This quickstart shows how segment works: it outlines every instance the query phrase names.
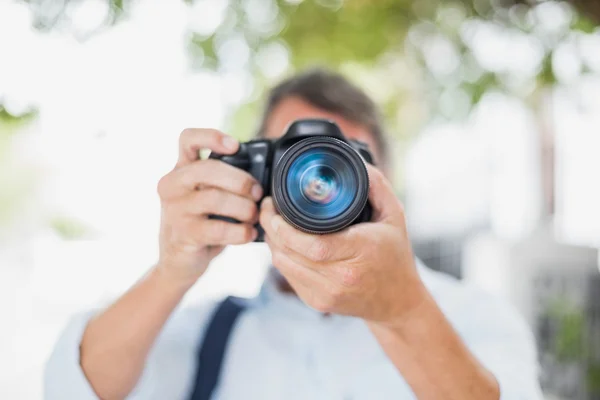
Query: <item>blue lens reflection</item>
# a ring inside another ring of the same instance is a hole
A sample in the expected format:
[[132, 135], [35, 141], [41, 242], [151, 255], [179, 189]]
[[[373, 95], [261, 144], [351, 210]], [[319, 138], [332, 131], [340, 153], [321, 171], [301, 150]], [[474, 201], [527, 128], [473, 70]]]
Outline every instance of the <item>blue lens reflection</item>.
[[358, 180], [355, 172], [349, 161], [341, 157], [338, 153], [331, 150], [320, 148], [315, 148], [306, 151], [299, 155], [291, 164], [286, 179], [286, 187], [290, 200], [297, 210], [309, 217], [322, 220], [335, 218], [345, 212], [350, 206], [355, 198]]

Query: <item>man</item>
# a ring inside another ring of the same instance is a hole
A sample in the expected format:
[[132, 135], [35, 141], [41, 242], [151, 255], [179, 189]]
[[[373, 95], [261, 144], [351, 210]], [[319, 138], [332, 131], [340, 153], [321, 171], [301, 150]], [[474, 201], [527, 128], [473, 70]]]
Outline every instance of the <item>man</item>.
[[[44, 388], [48, 399], [298, 399], [541, 399], [537, 378], [535, 347], [531, 334], [518, 316], [503, 304], [459, 282], [420, 266], [414, 257], [406, 230], [403, 208], [381, 170], [368, 165], [371, 186], [369, 198], [374, 210], [372, 222], [357, 224], [334, 234], [312, 235], [296, 230], [277, 214], [270, 197], [255, 206], [263, 191], [248, 173], [216, 160], [198, 160], [198, 150], [205, 149], [233, 155], [240, 143], [221, 132], [209, 129], [186, 129], [181, 135], [178, 165], [157, 184], [162, 206], [159, 261], [153, 269], [110, 307], [92, 318], [91, 314], [76, 318], [64, 333], [48, 363]], [[315, 69], [285, 81], [271, 91], [259, 135], [270, 138], [281, 136], [290, 122], [303, 118], [325, 118], [335, 121], [348, 138], [367, 142], [380, 169], [387, 170], [386, 144], [375, 105], [364, 93], [337, 74]], [[252, 242], [258, 233], [253, 226], [258, 220], [265, 231], [265, 240], [272, 253], [273, 268], [257, 299], [248, 302], [243, 310], [232, 302], [174, 311], [187, 290], [203, 275], [210, 263], [226, 245]], [[236, 218], [241, 224], [206, 218], [211, 213]]]

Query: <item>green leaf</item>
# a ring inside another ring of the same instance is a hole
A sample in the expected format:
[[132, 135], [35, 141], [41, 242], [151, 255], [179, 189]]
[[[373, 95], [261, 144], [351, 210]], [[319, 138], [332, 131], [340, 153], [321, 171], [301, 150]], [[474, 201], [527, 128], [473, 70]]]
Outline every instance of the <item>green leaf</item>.
[[470, 96], [472, 105], [478, 104], [486, 93], [491, 90], [499, 87], [499, 83], [496, 74], [489, 72], [486, 73], [479, 79], [476, 82], [472, 83], [467, 82], [463, 84], [464, 89]]
[[37, 109], [31, 108], [23, 113], [17, 114], [13, 114], [7, 110], [0, 100], [0, 135], [5, 135], [12, 134], [16, 132], [21, 128], [30, 123], [37, 117], [38, 113]]
[[557, 79], [554, 73], [553, 63], [552, 58], [552, 53], [548, 53], [544, 58], [542, 62], [542, 66], [540, 71], [538, 75], [538, 82], [543, 86], [551, 86], [557, 83]]
[[73, 240], [82, 238], [90, 234], [91, 230], [88, 226], [77, 220], [64, 216], [55, 216], [49, 220], [49, 225], [61, 238], [68, 240]]
[[188, 50], [190, 57], [191, 65], [192, 69], [197, 70], [207, 69], [208, 70], [215, 70], [218, 65], [218, 59], [215, 48], [215, 36], [211, 35], [207, 37], [194, 32], [192, 32], [188, 41]]
[[590, 394], [600, 395], [600, 360], [597, 364], [593, 364], [588, 367], [587, 376], [586, 375], [587, 381], [587, 386]]
[[578, 18], [574, 19], [572, 26], [571, 25], [572, 30], [579, 31], [584, 33], [591, 34], [595, 31], [598, 26], [590, 19], [582, 15], [579, 15]]

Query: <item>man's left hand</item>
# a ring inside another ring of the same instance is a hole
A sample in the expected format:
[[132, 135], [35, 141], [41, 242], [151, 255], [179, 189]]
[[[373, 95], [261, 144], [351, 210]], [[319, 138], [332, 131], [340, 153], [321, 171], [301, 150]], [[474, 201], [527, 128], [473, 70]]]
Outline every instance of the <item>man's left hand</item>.
[[396, 197], [390, 184], [379, 170], [368, 165], [370, 183], [369, 200], [373, 209], [372, 222], [353, 225], [339, 232], [322, 235], [307, 234], [296, 229], [285, 221], [276, 211], [271, 198], [266, 198], [261, 205], [260, 222], [265, 231], [265, 239], [271, 250], [273, 264], [284, 276], [300, 298], [311, 307], [321, 312], [356, 316], [372, 322], [387, 324], [401, 322], [426, 298], [426, 291], [418, 275], [406, 228], [403, 206]]

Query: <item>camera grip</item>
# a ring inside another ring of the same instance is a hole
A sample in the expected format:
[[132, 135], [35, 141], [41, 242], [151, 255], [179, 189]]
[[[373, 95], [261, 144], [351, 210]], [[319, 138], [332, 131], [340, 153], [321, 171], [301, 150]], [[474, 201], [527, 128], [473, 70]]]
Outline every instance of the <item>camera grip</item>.
[[213, 152], [211, 152], [208, 158], [211, 159], [216, 159], [224, 162], [237, 168], [239, 168], [247, 171], [250, 166], [250, 161], [247, 156], [246, 144], [242, 143], [241, 142], [240, 147], [236, 153], [231, 155], [227, 155]]
[[[209, 219], [225, 221], [225, 222], [238, 224], [241, 222], [233, 218], [224, 216], [216, 215], [209, 215], [208, 217]], [[264, 242], [264, 231], [258, 222], [254, 226], [257, 231], [258, 231], [258, 235], [254, 242]]]
[[[249, 173], [264, 186], [264, 178], [262, 173], [258, 172], [264, 169], [264, 165], [257, 165], [257, 163], [252, 163], [251, 155], [253, 154], [256, 146], [252, 146], [253, 142], [246, 143], [240, 143], [240, 147], [236, 153], [232, 155], [227, 155], [211, 152], [208, 159], [217, 159], [237, 168], [241, 169]], [[219, 215], [209, 215], [208, 218], [211, 219], [224, 221], [230, 223], [234, 223], [238, 224], [241, 222], [233, 218]], [[258, 231], [258, 236], [255, 242], [260, 242], [264, 241], [264, 232], [258, 223], [254, 226]]]

